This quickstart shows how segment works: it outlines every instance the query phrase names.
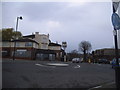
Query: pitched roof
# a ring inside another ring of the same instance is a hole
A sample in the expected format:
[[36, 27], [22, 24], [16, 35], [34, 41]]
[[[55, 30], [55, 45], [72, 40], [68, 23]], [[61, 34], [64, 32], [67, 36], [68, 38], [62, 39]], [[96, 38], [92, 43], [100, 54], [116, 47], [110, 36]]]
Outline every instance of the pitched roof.
[[35, 38], [35, 37], [34, 33], [33, 35], [28, 35], [22, 37], [24, 38]]
[[62, 46], [60, 44], [54, 43], [49, 43], [49, 46]]
[[18, 40], [13, 40], [12, 42], [16, 41], [17, 42], [34, 42], [38, 44], [40, 44], [34, 40], [28, 39], [16, 39]]

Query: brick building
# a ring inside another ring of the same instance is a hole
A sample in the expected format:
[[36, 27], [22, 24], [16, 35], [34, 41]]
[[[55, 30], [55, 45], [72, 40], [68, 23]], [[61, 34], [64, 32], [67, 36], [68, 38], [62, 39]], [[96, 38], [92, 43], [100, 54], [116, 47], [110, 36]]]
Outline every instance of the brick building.
[[[97, 59], [105, 58], [111, 61], [114, 57], [115, 59], [115, 49], [113, 48], [105, 48], [103, 49], [99, 49], [94, 51], [94, 58]], [[118, 50], [119, 56], [120, 59], [120, 49]]]
[[[27, 59], [36, 60], [34, 59], [41, 60], [61, 60], [62, 56], [63, 58], [63, 53], [64, 51], [62, 49], [60, 44], [51, 42], [49, 39], [49, 34], [47, 35], [43, 34], [39, 34], [37, 31], [35, 34], [25, 36], [24, 35], [22, 39], [12, 40], [6, 40], [2, 41], [2, 51], [1, 51], [3, 59], [4, 58], [13, 58], [13, 54], [15, 51], [15, 58], [18, 59]], [[15, 41], [16, 43], [15, 49], [14, 47]]]

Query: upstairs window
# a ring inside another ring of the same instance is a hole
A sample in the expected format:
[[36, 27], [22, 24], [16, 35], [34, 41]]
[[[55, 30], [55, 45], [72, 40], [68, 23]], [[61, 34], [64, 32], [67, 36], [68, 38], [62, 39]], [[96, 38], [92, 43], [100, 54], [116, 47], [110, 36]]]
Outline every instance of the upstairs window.
[[26, 42], [25, 45], [26, 47], [30, 46], [31, 47], [32, 46], [32, 42]]

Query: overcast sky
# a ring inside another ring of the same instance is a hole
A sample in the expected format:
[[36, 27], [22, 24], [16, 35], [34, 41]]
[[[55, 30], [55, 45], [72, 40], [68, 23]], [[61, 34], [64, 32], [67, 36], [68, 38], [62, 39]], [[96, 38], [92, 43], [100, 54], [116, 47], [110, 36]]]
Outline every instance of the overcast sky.
[[18, 30], [22, 32], [23, 35], [27, 35], [31, 34], [35, 32], [38, 32], [42, 34], [50, 34], [50, 40], [54, 42], [62, 43], [62, 41], [66, 41], [68, 45], [67, 48], [67, 52], [69, 52], [72, 50], [77, 49], [78, 51], [78, 45], [81, 41], [85, 40], [90, 42], [92, 44], [92, 48], [93, 50], [101, 48], [106, 48], [106, 47], [110, 48], [114, 46], [113, 39], [113, 28], [111, 22], [112, 9], [112, 5], [111, 2], [81, 2], [77, 3], [69, 2], [8, 2], [3, 2], [2, 5], [2, 28], [11, 28], [11, 27], [15, 28], [16, 21], [16, 17], [18, 16], [22, 16], [23, 18], [23, 20], [19, 20], [19, 26]]

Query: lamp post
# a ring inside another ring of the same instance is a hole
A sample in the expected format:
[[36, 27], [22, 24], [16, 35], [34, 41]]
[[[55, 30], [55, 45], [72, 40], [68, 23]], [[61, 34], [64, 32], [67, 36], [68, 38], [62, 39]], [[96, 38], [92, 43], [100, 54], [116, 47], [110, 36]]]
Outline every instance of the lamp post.
[[67, 46], [67, 42], [62, 42], [62, 46], [64, 49], [64, 53], [63, 54], [64, 58], [64, 62], [66, 62], [66, 54], [65, 50]]
[[19, 18], [20, 20], [24, 19], [20, 16], [21, 17], [17, 17], [16, 27], [14, 39], [14, 45], [13, 56], [13, 60], [15, 60], [15, 55], [16, 43], [16, 39], [18, 26], [18, 22]]

